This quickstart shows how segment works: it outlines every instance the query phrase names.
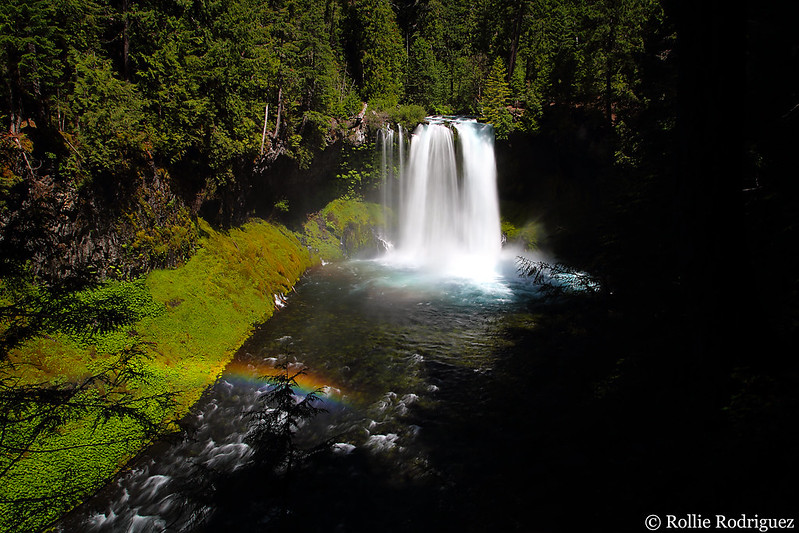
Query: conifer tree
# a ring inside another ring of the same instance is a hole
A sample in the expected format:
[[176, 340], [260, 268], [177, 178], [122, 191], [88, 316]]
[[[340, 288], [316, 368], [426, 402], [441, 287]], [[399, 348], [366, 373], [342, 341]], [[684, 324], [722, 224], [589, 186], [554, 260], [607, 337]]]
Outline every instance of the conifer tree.
[[501, 59], [496, 57], [485, 86], [481, 101], [481, 120], [490, 123], [494, 126], [496, 137], [500, 139], [506, 138], [513, 126], [511, 114], [507, 107], [507, 103], [510, 96], [510, 88], [507, 81], [507, 73]]
[[355, 26], [358, 61], [360, 71], [362, 95], [365, 99], [377, 98], [398, 101], [403, 91], [402, 82], [406, 56], [395, 15], [388, 0], [360, 0], [354, 4], [351, 16], [355, 19], [350, 22]]

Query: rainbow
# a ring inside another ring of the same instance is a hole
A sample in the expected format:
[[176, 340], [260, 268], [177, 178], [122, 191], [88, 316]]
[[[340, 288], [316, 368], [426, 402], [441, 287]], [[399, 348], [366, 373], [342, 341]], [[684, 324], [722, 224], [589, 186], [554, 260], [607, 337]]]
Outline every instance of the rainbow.
[[[328, 380], [320, 375], [307, 371], [296, 377], [297, 385], [297, 393], [303, 395], [316, 392], [325, 408], [337, 407], [346, 407], [351, 403], [347, 394], [339, 387], [331, 385]], [[234, 359], [226, 367], [219, 379], [231, 382], [243, 383], [258, 386], [265, 385], [265, 376], [276, 375], [279, 371], [267, 361], [256, 364]], [[299, 363], [295, 371], [303, 368]]]

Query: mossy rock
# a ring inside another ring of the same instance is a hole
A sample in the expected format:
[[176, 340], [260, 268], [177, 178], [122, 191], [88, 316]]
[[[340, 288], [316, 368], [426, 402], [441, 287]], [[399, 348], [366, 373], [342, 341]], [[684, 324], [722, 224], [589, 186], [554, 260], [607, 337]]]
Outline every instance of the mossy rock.
[[509, 244], [518, 244], [529, 250], [534, 250], [540, 247], [545, 237], [545, 233], [541, 223], [534, 221], [530, 221], [525, 223], [519, 227], [507, 220], [503, 218], [501, 222], [501, 230], [506, 239]]
[[381, 206], [357, 199], [341, 198], [330, 203], [318, 213], [312, 215], [303, 227], [305, 244], [324, 261], [338, 261], [379, 250], [379, 243], [376, 237], [376, 229], [384, 224], [384, 218]]

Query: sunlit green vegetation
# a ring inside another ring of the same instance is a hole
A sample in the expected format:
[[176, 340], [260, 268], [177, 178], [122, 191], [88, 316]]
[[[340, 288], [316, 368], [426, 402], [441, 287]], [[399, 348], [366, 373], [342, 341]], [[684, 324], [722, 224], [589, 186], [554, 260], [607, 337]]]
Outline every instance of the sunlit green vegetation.
[[516, 243], [521, 244], [524, 248], [532, 250], [541, 247], [545, 238], [545, 233], [542, 225], [535, 221], [528, 221], [518, 226], [508, 220], [503, 218], [501, 221], [501, 230], [508, 243]]
[[[275, 295], [287, 295], [305, 270], [320, 259], [338, 260], [374, 245], [372, 228], [382, 223], [381, 207], [354, 199], [338, 199], [310, 218], [302, 235], [280, 226], [257, 220], [222, 233], [199, 218], [196, 230], [201, 236], [199, 249], [189, 261], [177, 269], [156, 270], [130, 281], [112, 281], [65, 295], [51, 294], [27, 278], [2, 284], [2, 304], [7, 312], [3, 325], [4, 340], [12, 325], [27, 334], [12, 345], [0, 367], [0, 398], [11, 411], [5, 414], [0, 452], [0, 529], [10, 531], [36, 530], [56, 519], [111, 476], [153, 438], [177, 428], [172, 423], [183, 416], [218, 375], [255, 326], [270, 318], [275, 308]], [[21, 302], [37, 307], [47, 317], [33, 324], [10, 314]], [[49, 413], [41, 411], [36, 395], [50, 394], [48, 387], [55, 387], [53, 404], [59, 411], [57, 418], [43, 422]], [[48, 298], [71, 308], [51, 317]], [[100, 310], [85, 323], [72, 316], [85, 310]], [[91, 324], [105, 317], [117, 317], [107, 325]], [[66, 401], [59, 394], [79, 388]], [[120, 354], [136, 354], [119, 365]], [[113, 410], [119, 404], [132, 410], [119, 413]], [[32, 396], [26, 399], [14, 395], [23, 391]]]
[[[94, 336], [54, 331], [30, 339], [12, 351], [1, 369], [4, 388], [43, 383], [77, 383], [113, 364], [121, 351], [138, 347], [145, 353], [132, 363], [138, 366], [137, 376], [123, 385], [139, 399], [166, 393], [177, 393], [167, 404], [145, 403], [137, 406], [154, 422], [180, 418], [218, 374], [257, 324], [269, 318], [274, 310], [274, 295], [288, 292], [311, 263], [311, 256], [296, 235], [285, 228], [257, 221], [221, 234], [200, 220], [202, 247], [185, 265], [177, 269], [154, 271], [146, 277], [127, 282], [113, 282], [78, 294], [77, 299], [86, 304], [96, 301], [114, 301], [134, 317], [132, 322]], [[0, 458], [0, 528], [4, 531], [36, 530], [56, 518], [88, 492], [101, 485], [151, 438], [135, 418], [113, 417], [105, 420], [87, 412], [34, 439], [25, 455], [18, 458], [14, 442], [23, 442], [28, 423], [4, 425], [6, 433]], [[81, 397], [98, 397], [108, 393], [101, 386], [89, 388]]]
[[[309, 264], [356, 254], [375, 245], [371, 228], [383, 224], [384, 211], [359, 199], [379, 180], [369, 133], [389, 122], [411, 128], [428, 113], [467, 114], [493, 124], [501, 147], [515, 147], [516, 168], [505, 176], [505, 194], [520, 204], [504, 211], [503, 233], [526, 247], [552, 246], [555, 253], [607, 280], [606, 321], [586, 315], [593, 335], [578, 339], [595, 350], [599, 324], [608, 324], [607, 353], [619, 363], [608, 377], [596, 376], [603, 395], [634, 406], [653, 375], [669, 386], [690, 375], [677, 397], [703, 404], [715, 428], [720, 405], [742, 434], [761, 434], [758, 425], [773, 409], [773, 390], [795, 391], [795, 369], [782, 354], [797, 336], [797, 263], [790, 253], [795, 229], [796, 66], [795, 17], [770, 6], [720, 12], [656, 0], [452, 0], [273, 0], [142, 1], [6, 0], [0, 4], [0, 399], [11, 408], [0, 411], [0, 529], [28, 531], [42, 528], [104, 481], [169, 422], [186, 412], [252, 329], [274, 311], [274, 295], [288, 291]], [[314, 181], [312, 212], [337, 195], [342, 198], [312, 215], [299, 211], [306, 191], [276, 171], [291, 164], [308, 173], [333, 143], [343, 143], [328, 182]], [[267, 181], [257, 200], [287, 221], [304, 220], [303, 236], [262, 221], [223, 231], [247, 221], [254, 211], [251, 193]], [[740, 274], [763, 266], [780, 290], [741, 286]], [[574, 319], [564, 314], [552, 339], [575, 338]], [[747, 457], [771, 456], [771, 449], [759, 448]], [[789, 427], [775, 416], [772, 427]]]
[[374, 228], [384, 226], [384, 213], [380, 205], [349, 199], [341, 198], [330, 203], [319, 213], [312, 216], [303, 226], [304, 240], [309, 247], [322, 259], [328, 261], [340, 260], [352, 256], [364, 251], [370, 252], [376, 250]]
[[[357, 0], [353, 2], [286, 0], [265, 3], [248, 0], [197, 2], [53, 2], [9, 0], [0, 10], [0, 119], [14, 139], [35, 130], [28, 161], [9, 165], [17, 175], [29, 168], [86, 184], [101, 180], [122, 180], [150, 159], [176, 175], [188, 168], [196, 175], [183, 184], [216, 199], [242, 181], [241, 170], [264, 154], [289, 156], [306, 169], [316, 153], [330, 142], [333, 126], [353, 118], [365, 102], [386, 112], [391, 121], [414, 122], [426, 113], [469, 113], [494, 123], [501, 138], [513, 129], [533, 130], [545, 104], [582, 105], [602, 111], [609, 122], [626, 123], [626, 114], [650, 103], [640, 81], [640, 59], [648, 44], [662, 39], [663, 10], [656, 0], [584, 3], [558, 0], [509, 2]], [[12, 154], [22, 146], [8, 146]]]

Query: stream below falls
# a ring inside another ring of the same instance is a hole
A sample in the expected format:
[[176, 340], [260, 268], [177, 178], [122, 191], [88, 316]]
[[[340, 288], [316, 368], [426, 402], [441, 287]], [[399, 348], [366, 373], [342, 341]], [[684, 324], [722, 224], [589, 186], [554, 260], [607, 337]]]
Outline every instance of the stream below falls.
[[[508, 360], [527, 357], [528, 346], [517, 345], [518, 333], [535, 329], [536, 314], [547, 310], [538, 288], [515, 272], [513, 257], [506, 257], [492, 280], [445, 277], [416, 268], [392, 266], [376, 260], [328, 264], [307, 274], [283, 308], [255, 332], [185, 420], [183, 437], [153, 446], [116, 480], [70, 515], [60, 526], [61, 531], [270, 531], [288, 528], [306, 531], [487, 531], [488, 526], [530, 531], [528, 481], [538, 468], [526, 445], [536, 429], [524, 420], [526, 379]], [[309, 448], [328, 441], [325, 451], [295, 466], [287, 478], [252, 464], [253, 450], [246, 437], [254, 418], [245, 414], [255, 408], [269, 386], [260, 378], [285, 358], [308, 371], [299, 380], [298, 396], [319, 388], [323, 412], [306, 421], [294, 436], [298, 447]]]

